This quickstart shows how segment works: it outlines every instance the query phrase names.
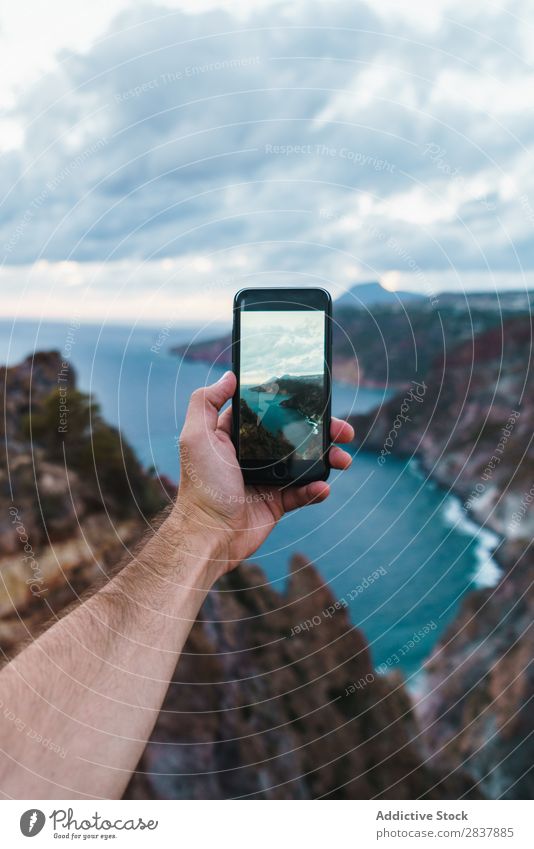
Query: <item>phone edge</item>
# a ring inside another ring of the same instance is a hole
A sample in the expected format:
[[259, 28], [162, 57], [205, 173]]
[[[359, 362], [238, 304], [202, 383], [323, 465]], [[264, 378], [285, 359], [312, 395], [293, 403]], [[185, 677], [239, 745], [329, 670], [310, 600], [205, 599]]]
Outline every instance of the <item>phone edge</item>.
[[[327, 403], [325, 407], [325, 421], [323, 429], [323, 463], [324, 471], [321, 476], [306, 477], [286, 483], [281, 486], [298, 485], [305, 485], [314, 481], [327, 481], [330, 475], [331, 467], [329, 460], [329, 450], [332, 444], [330, 436], [331, 426], [332, 376], [333, 304], [331, 293], [322, 287], [306, 287], [320, 292], [325, 296], [326, 304], [325, 360], [326, 364], [325, 373]], [[256, 289], [244, 287], [235, 293], [233, 301], [232, 342], [232, 369], [236, 377], [236, 387], [232, 400], [232, 439], [239, 463], [239, 413], [240, 379], [239, 373], [240, 359], [238, 352], [239, 348], [237, 341], [237, 325], [240, 325], [239, 304], [240, 297], [246, 292], [269, 291], [278, 291], [284, 288], [289, 289], [298, 287], [263, 287]], [[255, 480], [242, 469], [245, 483], [269, 485], [276, 485], [274, 482]]]

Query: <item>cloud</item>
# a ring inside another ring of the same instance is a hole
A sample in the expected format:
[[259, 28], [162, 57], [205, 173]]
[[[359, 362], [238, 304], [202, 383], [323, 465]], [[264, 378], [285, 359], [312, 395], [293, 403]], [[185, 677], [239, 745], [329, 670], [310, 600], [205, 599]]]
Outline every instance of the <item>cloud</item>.
[[[121, 12], [105, 36], [83, 51], [63, 52], [60, 64], [34, 84], [4, 116], [19, 143], [0, 157], [0, 176], [4, 190], [0, 221], [0, 253], [6, 268], [45, 261], [77, 263], [77, 279], [89, 283], [89, 269], [108, 262], [143, 268], [139, 286], [149, 293], [147, 266], [154, 262], [165, 298], [174, 294], [172, 273], [160, 274], [165, 259], [181, 265], [180, 287], [193, 290], [203, 261], [209, 279], [247, 277], [247, 282], [289, 282], [348, 285], [353, 278], [397, 270], [403, 274], [430, 273], [508, 271], [511, 276], [534, 267], [534, 180], [531, 160], [534, 129], [530, 117], [534, 77], [526, 64], [529, 7], [517, 3], [514, 12], [453, 3], [423, 21], [367, 2], [311, 2], [252, 8], [245, 21], [222, 7], [198, 14], [149, 5]], [[69, 286], [61, 272], [57, 285]]]
[[282, 376], [283, 374], [302, 375], [318, 374], [322, 373], [324, 365], [323, 345], [324, 341], [324, 318], [321, 313], [311, 313], [296, 311], [290, 311], [271, 313], [259, 312], [244, 312], [241, 321], [241, 370], [243, 383], [248, 384]]

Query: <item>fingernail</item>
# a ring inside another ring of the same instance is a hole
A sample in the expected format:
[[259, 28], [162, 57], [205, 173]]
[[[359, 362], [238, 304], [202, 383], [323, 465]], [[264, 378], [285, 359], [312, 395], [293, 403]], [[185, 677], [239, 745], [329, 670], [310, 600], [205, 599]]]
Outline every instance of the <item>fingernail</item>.
[[219, 378], [220, 379], [216, 382], [220, 383], [224, 381], [228, 378], [228, 376], [232, 374], [232, 372], [228, 370]]

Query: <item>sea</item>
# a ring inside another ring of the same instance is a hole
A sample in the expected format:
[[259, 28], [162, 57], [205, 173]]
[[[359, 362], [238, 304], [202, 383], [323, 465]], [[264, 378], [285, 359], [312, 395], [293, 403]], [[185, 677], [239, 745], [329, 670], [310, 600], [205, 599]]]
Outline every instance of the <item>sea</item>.
[[[259, 416], [262, 426], [273, 434], [281, 432], [296, 449], [298, 454], [306, 459], [306, 451], [310, 444], [310, 440], [314, 439], [316, 444], [321, 438], [320, 426], [304, 417], [298, 410], [282, 406], [287, 396], [280, 392], [275, 393], [258, 391], [259, 387], [253, 384], [248, 386], [240, 385], [240, 395], [252, 411]], [[322, 450], [322, 445], [318, 450]]]
[[[491, 555], [498, 538], [467, 519], [458, 500], [425, 477], [415, 460], [390, 457], [380, 466], [374, 454], [355, 450], [351, 470], [331, 473], [331, 494], [327, 502], [287, 515], [252, 559], [261, 566], [267, 581], [282, 593], [287, 582], [290, 557], [298, 551], [311, 560], [350, 616], [352, 626], [362, 628], [369, 643], [373, 661], [380, 673], [398, 668], [414, 690], [433, 647], [455, 615], [464, 595], [475, 587], [495, 585], [500, 572]], [[56, 349], [76, 368], [79, 387], [99, 403], [104, 418], [121, 429], [142, 463], [177, 482], [179, 470], [176, 442], [182, 426], [190, 394], [195, 388], [217, 379], [224, 370], [216, 365], [193, 363], [170, 353], [170, 347], [226, 332], [228, 327], [210, 327], [209, 332], [189, 325], [165, 327], [83, 324], [1, 320], [0, 325], [0, 362], [13, 365], [34, 351]], [[388, 391], [333, 383], [333, 413], [338, 416], [372, 410], [388, 399]], [[323, 628], [331, 613], [319, 609], [305, 627]], [[294, 628], [304, 624], [295, 619]]]

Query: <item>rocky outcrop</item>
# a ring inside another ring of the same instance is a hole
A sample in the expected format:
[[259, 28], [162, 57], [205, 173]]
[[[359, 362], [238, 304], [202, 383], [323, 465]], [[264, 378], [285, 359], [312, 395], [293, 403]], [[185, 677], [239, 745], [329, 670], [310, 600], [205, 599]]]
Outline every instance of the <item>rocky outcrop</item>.
[[168, 482], [154, 479], [144, 471], [120, 433], [103, 421], [96, 404], [77, 390], [75, 373], [56, 351], [36, 353], [17, 366], [0, 370], [4, 417], [0, 445], [0, 553], [0, 612], [4, 648], [15, 644], [22, 630], [15, 622], [19, 614], [37, 621], [49, 615], [48, 599], [80, 572], [86, 576], [80, 583], [87, 584], [108, 564], [120, 559], [123, 549], [133, 542], [145, 526], [145, 517], [159, 510], [174, 493]]
[[259, 799], [358, 798], [457, 798], [463, 794], [476, 797], [480, 794], [461, 773], [447, 780], [438, 761], [428, 767], [412, 707], [399, 676], [377, 677], [363, 633], [352, 627], [342, 606], [330, 618], [317, 616], [322, 610], [333, 609], [335, 600], [313, 567], [299, 556], [293, 559], [287, 592], [282, 596], [269, 586], [259, 568], [246, 563], [224, 578], [210, 594], [187, 643], [153, 735], [127, 793], [128, 798], [254, 798]]
[[460, 762], [488, 797], [531, 798], [534, 787], [531, 766], [534, 759], [534, 635], [531, 627], [534, 603], [531, 576], [534, 559], [530, 543], [534, 535], [534, 380], [531, 360], [532, 332], [530, 316], [513, 318], [438, 357], [423, 378], [418, 399], [415, 392], [396, 395], [376, 413], [353, 418], [361, 448], [375, 450], [383, 464], [393, 455], [416, 456], [428, 474], [460, 497], [463, 512], [496, 531], [503, 538], [495, 553], [504, 570], [497, 588], [471, 592], [426, 666], [428, 673], [418, 711], [430, 751], [446, 758], [453, 771]]
[[419, 704], [418, 715], [430, 751], [443, 763], [449, 764], [452, 777], [459, 766], [469, 774], [487, 798], [531, 799], [534, 792], [533, 755], [534, 705], [534, 670], [532, 625], [534, 617], [534, 589], [532, 583], [533, 556], [530, 549], [519, 557], [496, 589], [472, 592], [466, 598], [460, 611], [426, 665], [425, 693]]
[[[259, 569], [246, 563], [224, 578], [209, 595], [187, 643], [153, 734], [126, 794], [131, 798], [419, 798], [454, 798], [480, 795], [471, 779], [458, 772], [449, 779], [438, 758], [430, 765], [412, 706], [399, 676], [376, 677], [364, 635], [352, 626], [315, 571], [303, 558], [295, 558], [286, 594], [280, 595], [268, 584]], [[171, 496], [170, 485], [145, 474], [116, 430], [107, 426], [90, 400], [76, 392], [75, 375], [69, 370], [67, 430], [59, 432], [58, 371], [63, 367], [57, 353], [39, 354], [2, 374], [8, 389], [4, 402], [9, 451], [2, 469], [0, 556], [0, 649], [8, 656], [23, 640], [39, 634], [44, 623], [109, 575], [146, 527], [140, 504], [148, 515]]]
[[208, 340], [191, 344], [175, 346], [171, 348], [171, 353], [194, 362], [208, 362], [220, 367], [230, 368], [232, 363], [232, 335], [228, 334], [223, 336]]
[[441, 355], [420, 380], [412, 398], [409, 390], [392, 398], [375, 413], [352, 417], [361, 447], [379, 452], [386, 462], [389, 454], [416, 456], [430, 475], [442, 485], [455, 491], [460, 497], [467, 511], [503, 536], [528, 539], [534, 535], [534, 511], [527, 511], [520, 521], [513, 521], [522, 499], [534, 481], [534, 368], [529, 353], [533, 341], [530, 317], [517, 317]]

